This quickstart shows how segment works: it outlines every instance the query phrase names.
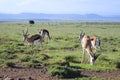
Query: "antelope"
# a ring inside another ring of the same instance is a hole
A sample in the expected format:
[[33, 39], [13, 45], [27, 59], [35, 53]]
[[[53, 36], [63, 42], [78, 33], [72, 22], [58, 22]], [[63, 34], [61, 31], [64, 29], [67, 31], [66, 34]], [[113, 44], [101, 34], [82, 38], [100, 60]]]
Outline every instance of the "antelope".
[[50, 37], [49, 31], [46, 29], [41, 29], [39, 32], [39, 33], [42, 37], [44, 40], [45, 35], [46, 35], [48, 42], [51, 38]]
[[94, 63], [94, 57], [91, 46], [92, 46], [90, 37], [87, 35], [84, 34], [86, 33], [81, 32], [79, 36], [79, 41], [81, 41], [82, 48], [83, 52], [82, 57], [82, 61], [80, 62], [83, 62], [85, 57], [85, 52], [87, 52], [89, 56], [90, 64], [93, 65]]
[[98, 38], [99, 37], [94, 36], [90, 37], [90, 38], [92, 46], [91, 47], [95, 49], [97, 49], [97, 48], [101, 50], [100, 43], [100, 39]]
[[42, 36], [38, 35], [40, 34], [35, 34], [30, 37], [27, 36], [29, 36], [28, 32], [28, 28], [26, 32], [25, 33], [23, 29], [23, 42], [27, 41], [28, 43], [29, 48], [31, 44], [33, 48], [33, 44], [34, 46], [35, 44], [38, 49], [38, 42], [40, 42], [42, 48]]

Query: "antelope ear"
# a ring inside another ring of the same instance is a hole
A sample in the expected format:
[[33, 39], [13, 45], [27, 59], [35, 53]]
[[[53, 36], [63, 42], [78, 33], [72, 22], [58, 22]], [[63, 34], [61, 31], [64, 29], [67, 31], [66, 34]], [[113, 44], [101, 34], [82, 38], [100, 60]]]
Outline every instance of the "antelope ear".
[[26, 34], [28, 33], [28, 29], [27, 27]]

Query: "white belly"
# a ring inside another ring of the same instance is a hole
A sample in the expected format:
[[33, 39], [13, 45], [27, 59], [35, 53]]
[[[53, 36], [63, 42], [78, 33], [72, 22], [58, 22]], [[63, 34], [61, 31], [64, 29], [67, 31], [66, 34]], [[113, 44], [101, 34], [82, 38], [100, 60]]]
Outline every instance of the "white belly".
[[37, 43], [40, 42], [40, 39], [34, 41], [34, 45], [35, 45], [39, 44]]

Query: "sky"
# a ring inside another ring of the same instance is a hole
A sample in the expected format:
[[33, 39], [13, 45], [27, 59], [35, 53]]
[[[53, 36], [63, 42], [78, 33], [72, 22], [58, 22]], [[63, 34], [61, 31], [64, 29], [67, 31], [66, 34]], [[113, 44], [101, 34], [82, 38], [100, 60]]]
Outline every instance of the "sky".
[[8, 13], [12, 14], [25, 13], [39, 13], [56, 14], [91, 14], [108, 15], [120, 15], [120, 0], [0, 0], [0, 13]]

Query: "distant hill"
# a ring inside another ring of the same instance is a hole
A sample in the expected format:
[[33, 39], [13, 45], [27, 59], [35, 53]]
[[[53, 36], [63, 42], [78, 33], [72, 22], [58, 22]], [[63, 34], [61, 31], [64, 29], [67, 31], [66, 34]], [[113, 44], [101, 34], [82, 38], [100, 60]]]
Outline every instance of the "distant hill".
[[45, 21], [60, 20], [74, 20], [79, 21], [77, 20], [84, 21], [115, 21], [120, 22], [120, 15], [114, 16], [103, 16], [95, 14], [87, 14], [83, 15], [77, 14], [48, 14], [38, 13], [40, 14], [34, 13], [28, 13], [14, 14], [4, 14], [0, 13], [0, 21], [23, 21], [33, 19], [34, 20], [41, 21]]

